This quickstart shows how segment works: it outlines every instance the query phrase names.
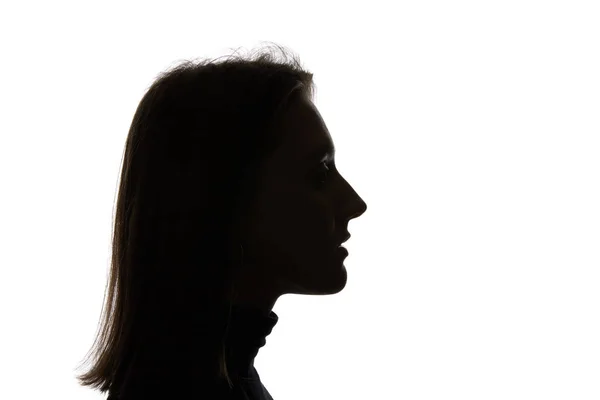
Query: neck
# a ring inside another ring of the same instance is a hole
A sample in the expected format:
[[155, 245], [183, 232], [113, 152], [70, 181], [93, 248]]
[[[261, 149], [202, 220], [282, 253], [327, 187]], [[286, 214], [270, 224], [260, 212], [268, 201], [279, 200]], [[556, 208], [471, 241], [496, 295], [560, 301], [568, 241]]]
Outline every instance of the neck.
[[[268, 316], [272, 311], [279, 296], [274, 291], [269, 289], [265, 283], [266, 281], [254, 275], [255, 276], [240, 276], [232, 290], [231, 303], [234, 306], [242, 308], [251, 308], [259, 311], [264, 316]], [[237, 283], [239, 282], [243, 282], [243, 284]]]

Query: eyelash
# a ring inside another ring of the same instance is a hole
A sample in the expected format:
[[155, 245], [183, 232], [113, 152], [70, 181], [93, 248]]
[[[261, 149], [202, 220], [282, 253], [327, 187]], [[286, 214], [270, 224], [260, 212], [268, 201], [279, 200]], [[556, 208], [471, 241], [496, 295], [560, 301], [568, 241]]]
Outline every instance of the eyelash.
[[[323, 173], [324, 171], [325, 175], [325, 178], [321, 180], [318, 180], [318, 184], [320, 188], [320, 186], [325, 184], [329, 174], [328, 173], [329, 169], [326, 162], [322, 162], [324, 163], [319, 164], [325, 167], [325, 169], [321, 168], [320, 167], [319, 172]], [[320, 173], [319, 176], [321, 176]]]

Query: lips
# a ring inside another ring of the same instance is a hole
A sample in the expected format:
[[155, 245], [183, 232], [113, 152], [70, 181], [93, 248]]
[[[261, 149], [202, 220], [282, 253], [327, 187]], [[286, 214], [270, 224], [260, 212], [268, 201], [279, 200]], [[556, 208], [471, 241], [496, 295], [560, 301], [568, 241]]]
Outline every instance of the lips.
[[341, 246], [337, 248], [337, 253], [341, 256], [347, 257], [348, 255], [349, 254], [347, 249]]
[[336, 241], [336, 245], [334, 248], [334, 253], [335, 253], [341, 256], [345, 257], [348, 255], [348, 251], [343, 246], [342, 248], [342, 244], [348, 240], [351, 236], [348, 232], [345, 232], [344, 234], [340, 236], [338, 240]]
[[345, 234], [339, 242], [340, 244], [339, 243], [338, 247], [340, 246], [350, 238], [351, 236], [347, 231]]

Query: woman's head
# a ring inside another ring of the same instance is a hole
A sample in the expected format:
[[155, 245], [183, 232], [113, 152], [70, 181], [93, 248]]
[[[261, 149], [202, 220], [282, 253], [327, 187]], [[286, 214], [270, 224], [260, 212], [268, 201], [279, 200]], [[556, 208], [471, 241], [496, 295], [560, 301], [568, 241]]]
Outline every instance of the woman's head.
[[[126, 142], [114, 223], [112, 264], [101, 328], [95, 344], [95, 361], [89, 372], [78, 377], [82, 385], [116, 392], [128, 372], [130, 382], [159, 378], [151, 374], [160, 372], [162, 381], [180, 385], [204, 378], [209, 382], [228, 378], [222, 345], [233, 294], [241, 301], [260, 304], [285, 293], [325, 294], [338, 292], [345, 285], [345, 271], [333, 251], [345, 235], [348, 221], [364, 212], [366, 206], [330, 163], [328, 181], [318, 188], [325, 174], [317, 159], [308, 160], [304, 157], [324, 145], [332, 146], [328, 132], [310, 100], [313, 92], [312, 74], [302, 69], [297, 58], [279, 60], [266, 50], [245, 58], [237, 56], [218, 61], [185, 62], [161, 74], [143, 96], [134, 115]], [[255, 297], [252, 288], [259, 284], [265, 296]]]
[[239, 269], [235, 287], [237, 302], [253, 305], [267, 313], [272, 307], [278, 297], [286, 293], [307, 294], [334, 294], [342, 290], [346, 283], [346, 271], [343, 264], [344, 255], [337, 247], [348, 237], [348, 221], [363, 214], [367, 206], [335, 167], [335, 147], [324, 121], [310, 98], [299, 92], [291, 95], [287, 107], [278, 120], [274, 130], [280, 135], [280, 146], [265, 159], [258, 172], [261, 179], [256, 188], [255, 202], [250, 204], [244, 226], [248, 227], [243, 236], [243, 268]]

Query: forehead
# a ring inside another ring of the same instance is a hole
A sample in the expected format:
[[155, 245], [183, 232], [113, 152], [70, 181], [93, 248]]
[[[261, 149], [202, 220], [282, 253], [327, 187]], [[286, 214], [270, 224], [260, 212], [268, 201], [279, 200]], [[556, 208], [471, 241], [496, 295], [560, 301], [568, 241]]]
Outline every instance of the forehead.
[[311, 100], [301, 97], [294, 100], [283, 115], [280, 121], [278, 134], [282, 135], [282, 143], [279, 149], [278, 155], [281, 161], [285, 160], [299, 162], [318, 162], [328, 152], [331, 159], [335, 150], [333, 142], [329, 132], [323, 119], [317, 108]]

